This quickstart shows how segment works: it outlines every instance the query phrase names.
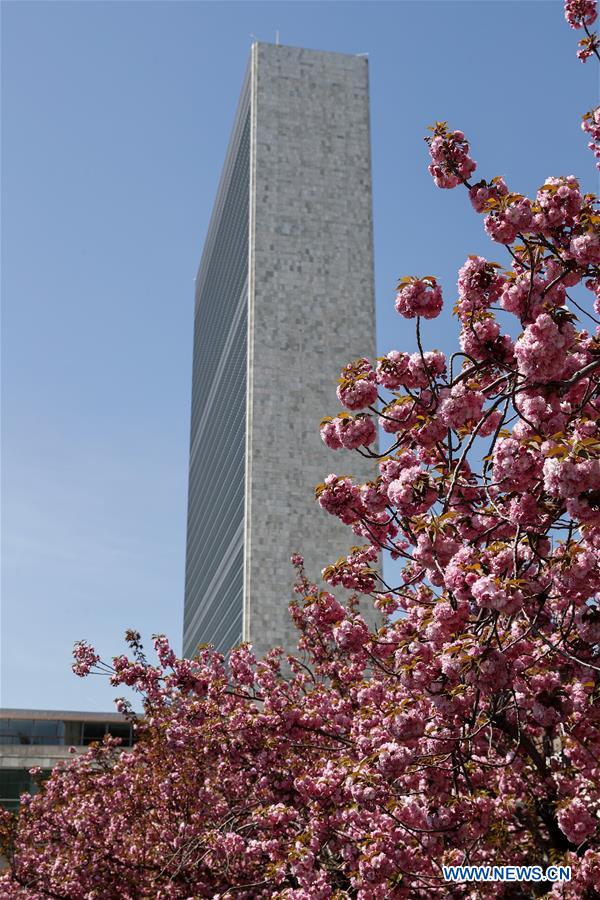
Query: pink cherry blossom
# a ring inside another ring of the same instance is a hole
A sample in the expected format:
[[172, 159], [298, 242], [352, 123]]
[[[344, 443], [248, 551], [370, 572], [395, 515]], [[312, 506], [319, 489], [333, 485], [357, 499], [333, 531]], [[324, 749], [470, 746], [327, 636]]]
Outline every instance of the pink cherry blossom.
[[427, 319], [432, 319], [438, 316], [441, 311], [443, 303], [441, 289], [433, 278], [419, 279], [414, 278], [399, 286], [395, 305], [398, 313], [406, 318], [413, 318], [421, 316]]
[[426, 511], [430, 507], [437, 497], [437, 493], [427, 473], [418, 467], [411, 467], [402, 471], [396, 479], [388, 485], [388, 497], [404, 514], [415, 514]]
[[369, 361], [363, 358], [346, 366], [341, 375], [340, 383], [337, 389], [337, 396], [341, 403], [349, 410], [358, 410], [372, 405], [377, 397], [377, 386], [374, 372]]
[[[335, 427], [337, 440], [340, 446], [350, 449], [354, 449], [361, 446], [367, 446], [375, 441], [377, 436], [375, 424], [371, 416], [364, 414], [359, 414], [356, 416], [346, 414], [337, 416], [333, 421]], [[333, 449], [337, 449], [334, 445], [334, 440], [329, 445]]]
[[582, 197], [577, 179], [573, 176], [559, 178], [548, 178], [538, 191], [536, 199], [539, 210], [534, 217], [534, 227], [545, 234], [550, 234], [554, 229], [567, 225], [572, 226], [582, 206]]
[[502, 177], [498, 176], [491, 180], [489, 184], [484, 181], [480, 181], [470, 188], [469, 195], [473, 209], [478, 213], [482, 213], [486, 211], [488, 207], [488, 201], [491, 199], [496, 200], [508, 194], [508, 189]]
[[408, 353], [401, 353], [397, 351], [392, 351], [378, 360], [376, 373], [378, 383], [385, 388], [393, 390], [399, 388], [405, 381], [408, 373], [409, 357]]
[[464, 320], [467, 315], [478, 310], [484, 310], [497, 300], [504, 282], [503, 276], [498, 273], [498, 266], [479, 256], [470, 256], [460, 270], [458, 276], [458, 284], [459, 302], [458, 309], [460, 317]]
[[501, 205], [497, 210], [493, 210], [484, 220], [484, 228], [493, 241], [504, 244], [512, 244], [521, 231], [528, 230], [532, 222], [532, 212], [531, 203], [526, 197], [516, 197], [508, 203]]
[[576, 261], [582, 265], [587, 265], [589, 264], [596, 265], [600, 264], [600, 236], [596, 233], [590, 232], [573, 238], [570, 243], [569, 248], [570, 253]]
[[600, 105], [584, 115], [582, 121], [582, 129], [592, 137], [588, 147], [594, 155], [597, 161], [597, 167], [600, 167]]
[[482, 410], [485, 399], [484, 395], [480, 392], [469, 390], [463, 381], [456, 386], [442, 394], [442, 399], [438, 409], [438, 415], [443, 423], [449, 428], [455, 429], [464, 427], [468, 424], [473, 425], [478, 422], [482, 414]]
[[527, 326], [522, 336], [517, 340], [514, 351], [520, 373], [536, 382], [546, 382], [559, 379], [564, 371], [567, 353], [573, 345], [575, 338], [575, 329], [568, 321], [559, 326], [549, 315], [544, 313], [537, 318], [535, 322]]
[[559, 825], [561, 829], [572, 843], [577, 845], [582, 843], [593, 834], [598, 826], [598, 819], [590, 808], [589, 804], [576, 797], [559, 810], [557, 817]]
[[564, 9], [566, 22], [573, 28], [577, 29], [581, 28], [585, 25], [589, 26], [593, 24], [597, 17], [597, 5], [596, 0], [565, 0]]
[[432, 137], [427, 139], [432, 160], [429, 171], [438, 187], [445, 188], [454, 188], [462, 181], [468, 179], [475, 169], [476, 164], [469, 154], [469, 146], [462, 131], [449, 131], [446, 127], [446, 123], [438, 123], [432, 129], [433, 133]]

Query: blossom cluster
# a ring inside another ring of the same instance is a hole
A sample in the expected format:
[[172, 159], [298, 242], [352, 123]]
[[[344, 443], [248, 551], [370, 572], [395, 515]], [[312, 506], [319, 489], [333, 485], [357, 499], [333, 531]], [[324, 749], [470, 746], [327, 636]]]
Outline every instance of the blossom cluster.
[[594, 24], [598, 16], [597, 7], [597, 0], [565, 0], [564, 7], [565, 19], [572, 29], [584, 29], [587, 36], [579, 41], [577, 56], [584, 64], [593, 54], [600, 59], [599, 52], [600, 46], [597, 34], [589, 32], [589, 28]]
[[433, 133], [426, 140], [428, 144], [432, 162], [429, 167], [429, 171], [438, 187], [448, 189], [453, 188], [467, 180], [476, 169], [476, 162], [471, 158], [469, 145], [462, 131], [449, 131], [446, 122], [438, 122], [429, 130]]
[[441, 290], [433, 276], [425, 278], [404, 278], [398, 286], [396, 300], [396, 311], [405, 318], [413, 318], [421, 316], [427, 319], [432, 319], [438, 316], [441, 311], [443, 303]]
[[588, 147], [593, 153], [597, 161], [597, 167], [600, 168], [600, 105], [584, 115], [582, 121], [582, 129], [589, 134], [591, 138]]
[[577, 29], [591, 25], [597, 20], [597, 5], [596, 0], [565, 0], [565, 17], [568, 23], [572, 28]]

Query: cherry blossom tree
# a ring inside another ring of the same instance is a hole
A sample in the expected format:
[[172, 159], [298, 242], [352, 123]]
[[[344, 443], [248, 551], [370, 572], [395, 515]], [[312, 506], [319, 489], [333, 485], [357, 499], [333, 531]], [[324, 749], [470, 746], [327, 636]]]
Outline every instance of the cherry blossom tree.
[[[123, 700], [118, 707], [134, 720], [138, 741], [128, 753], [111, 738], [56, 771], [34, 797], [24, 797], [18, 818], [4, 812], [0, 822], [2, 845], [9, 867], [0, 880], [0, 896], [15, 898], [287, 898], [293, 900], [547, 896], [589, 900], [600, 897], [600, 338], [600, 224], [593, 195], [583, 193], [575, 176], [547, 178], [533, 199], [516, 193], [499, 177], [477, 180], [467, 138], [441, 121], [427, 137], [433, 181], [442, 189], [464, 188], [489, 237], [507, 253], [504, 264], [471, 255], [458, 274], [459, 350], [450, 357], [423, 349], [422, 324], [442, 311], [443, 289], [434, 277], [405, 277], [397, 285], [396, 310], [416, 323], [418, 352], [353, 361], [342, 371], [337, 394], [345, 411], [321, 423], [322, 440], [335, 451], [353, 450], [373, 459], [374, 480], [362, 484], [331, 473], [316, 490], [319, 505], [349, 526], [360, 544], [322, 572], [326, 590], [310, 582], [297, 555], [297, 597], [289, 608], [299, 631], [299, 656], [287, 657], [277, 648], [258, 661], [247, 644], [233, 650], [227, 663], [209, 647], [192, 660], [177, 659], [164, 636], [154, 638], [157, 663], [148, 662], [136, 633], [127, 635], [132, 652], [105, 665], [85, 641], [75, 647], [75, 673], [106, 670], [115, 686], [128, 685], [141, 695], [144, 712], [139, 718]], [[570, 864], [571, 882], [511, 885], [443, 882], [443, 865]], [[597, 53], [594, 0], [566, 0], [567, 23], [586, 32], [577, 53], [583, 62]], [[385, 584], [375, 563], [383, 552], [402, 563], [399, 585]], [[600, 117], [597, 109], [582, 120], [596, 158], [600, 155]], [[359, 610], [370, 601], [383, 613], [384, 626], [372, 633]], [[378, 423], [392, 442], [384, 455], [374, 450]], [[332, 592], [338, 585], [352, 592], [344, 604]]]

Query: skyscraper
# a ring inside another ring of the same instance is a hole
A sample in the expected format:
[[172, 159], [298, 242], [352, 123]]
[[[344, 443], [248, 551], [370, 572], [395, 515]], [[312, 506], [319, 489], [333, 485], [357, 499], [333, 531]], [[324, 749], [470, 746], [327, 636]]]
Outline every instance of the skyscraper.
[[191, 656], [199, 642], [212, 643], [223, 652], [241, 640], [250, 640], [259, 654], [275, 644], [294, 649], [297, 636], [287, 609], [293, 582], [290, 554], [303, 553], [311, 579], [356, 542], [348, 529], [322, 510], [314, 500], [313, 488], [332, 470], [365, 478], [376, 474], [374, 466], [343, 449], [334, 456], [320, 441], [319, 419], [339, 410], [333, 387], [345, 363], [375, 353], [368, 63], [364, 57], [256, 43], [252, 50], [196, 282], [183, 654]]

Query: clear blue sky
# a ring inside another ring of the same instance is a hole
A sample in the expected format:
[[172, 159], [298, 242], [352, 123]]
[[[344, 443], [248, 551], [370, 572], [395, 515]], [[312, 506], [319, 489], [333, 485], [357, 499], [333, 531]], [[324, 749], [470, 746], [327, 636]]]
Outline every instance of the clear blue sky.
[[[596, 70], [575, 60], [576, 37], [563, 20], [561, 2], [447, 2], [104, 2], [7, 2], [2, 7], [2, 336], [2, 705], [46, 708], [111, 709], [113, 691], [103, 679], [77, 680], [70, 672], [70, 649], [76, 638], [89, 637], [106, 656], [121, 651], [124, 628], [169, 634], [180, 649], [182, 614], [194, 279], [251, 42], [274, 40], [277, 29], [284, 44], [370, 55], [375, 237], [379, 350], [413, 349], [413, 336], [393, 311], [393, 288], [398, 275], [434, 274], [442, 278], [451, 307], [457, 270], [470, 252], [505, 261], [490, 245], [461, 191], [436, 191], [426, 171], [425, 125], [443, 118], [469, 135], [481, 177], [502, 174], [514, 190], [530, 193], [549, 175], [578, 174], [587, 190], [595, 190], [594, 168], [578, 123], [597, 95]], [[426, 344], [447, 349], [457, 332], [449, 316], [426, 330]]]

